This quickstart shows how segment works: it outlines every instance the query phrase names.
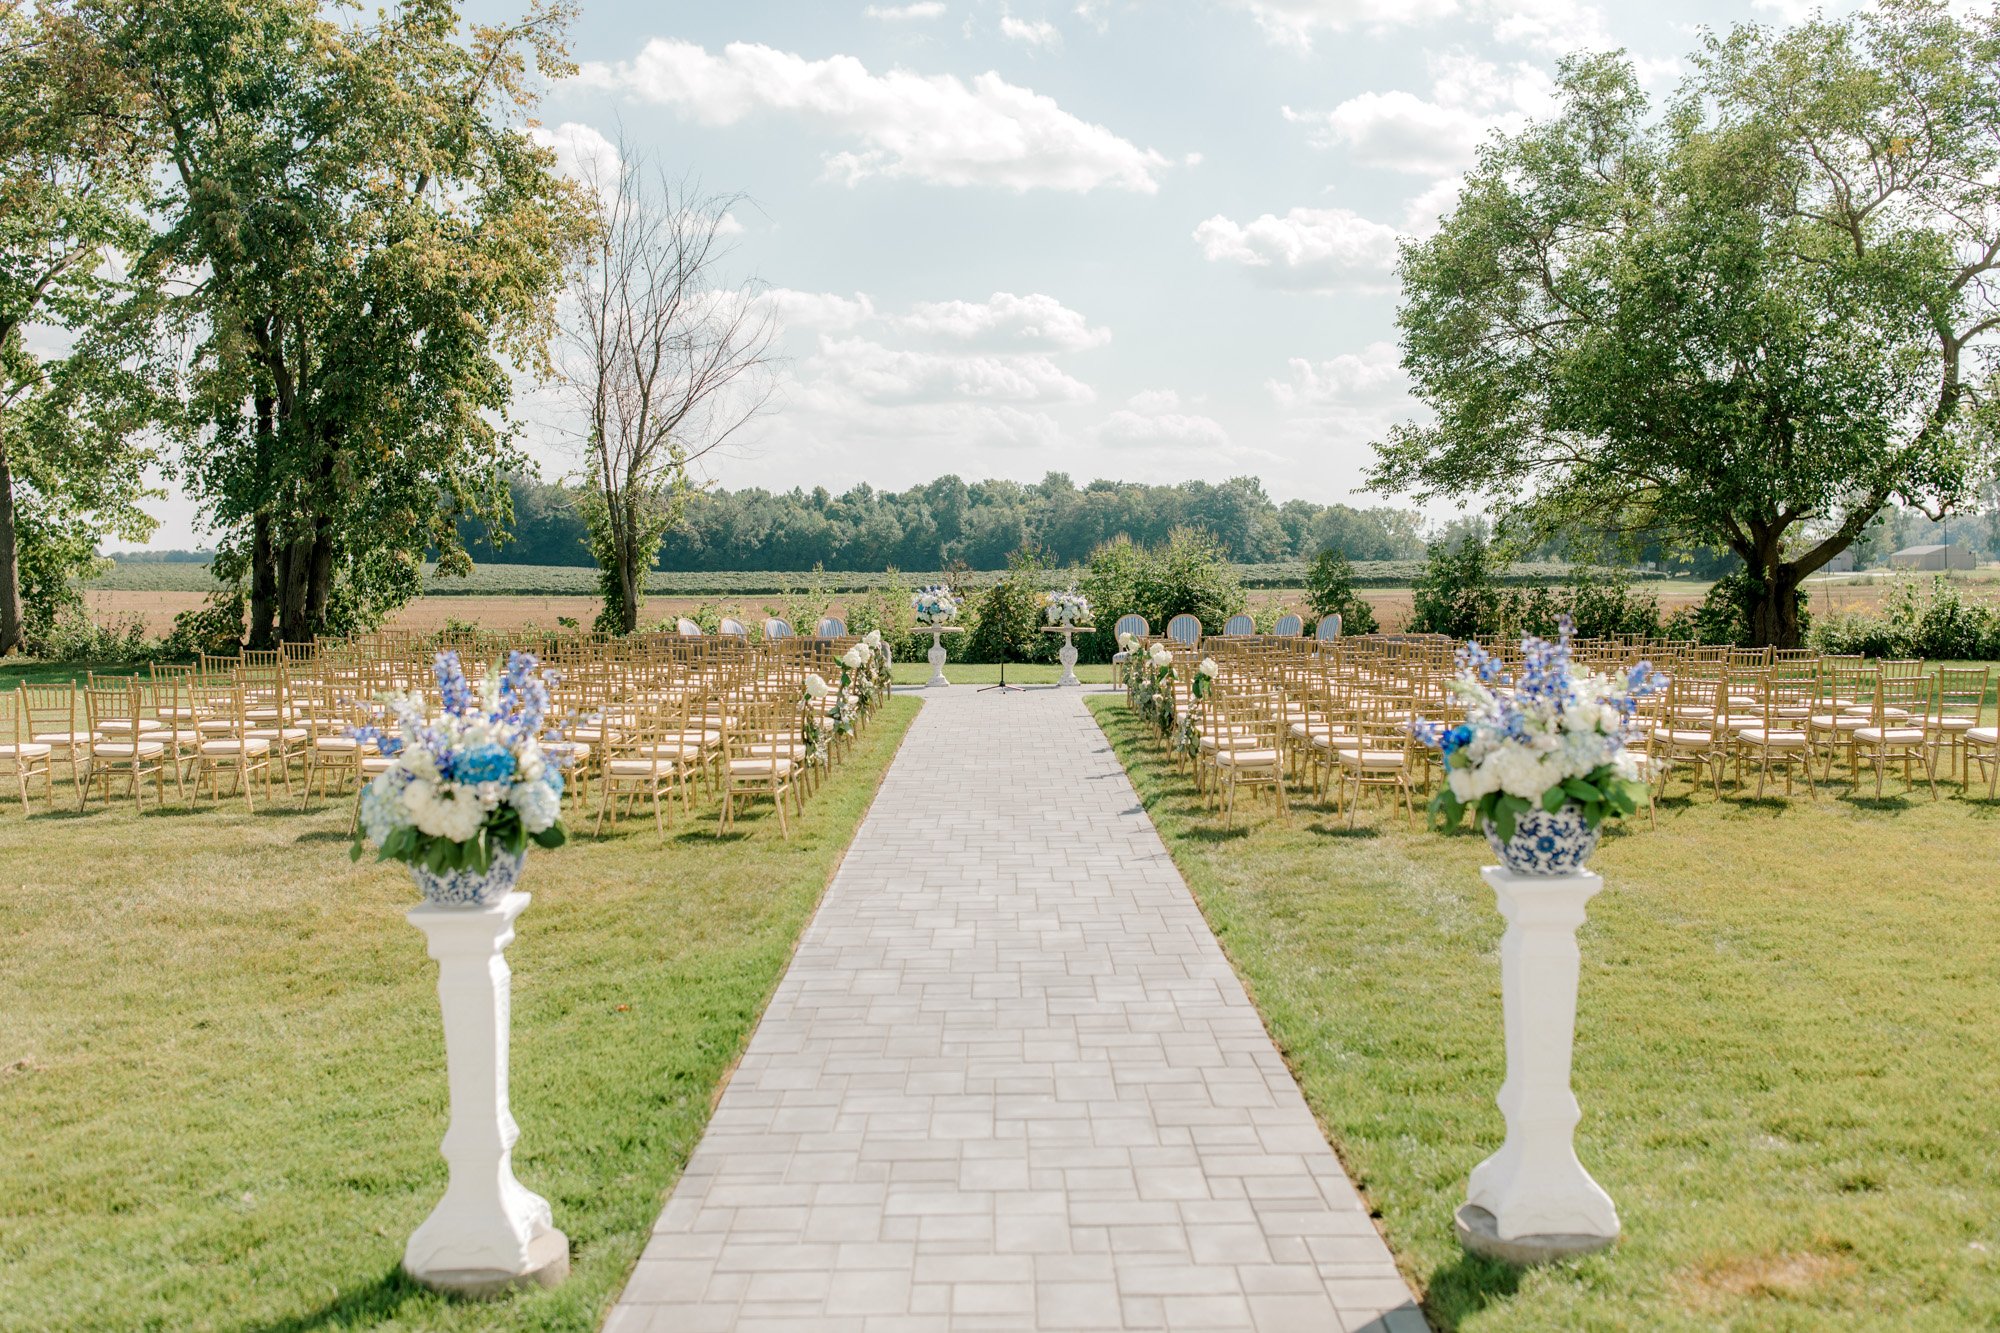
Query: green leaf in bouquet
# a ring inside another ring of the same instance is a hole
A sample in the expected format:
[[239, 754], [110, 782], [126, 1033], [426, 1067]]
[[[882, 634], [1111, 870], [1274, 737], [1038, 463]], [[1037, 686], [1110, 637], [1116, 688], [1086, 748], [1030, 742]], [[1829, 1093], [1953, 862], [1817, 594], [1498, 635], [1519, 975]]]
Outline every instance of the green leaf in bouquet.
[[567, 833], [559, 822], [532, 836], [537, 846], [547, 849], [554, 849], [567, 843]]
[[1584, 804], [1603, 800], [1603, 791], [1587, 779], [1579, 778], [1572, 778], [1565, 781], [1562, 788], [1571, 796]]
[[1545, 811], [1552, 814], [1560, 810], [1570, 797], [1565, 785], [1560, 785], [1551, 788], [1543, 794], [1540, 804]]

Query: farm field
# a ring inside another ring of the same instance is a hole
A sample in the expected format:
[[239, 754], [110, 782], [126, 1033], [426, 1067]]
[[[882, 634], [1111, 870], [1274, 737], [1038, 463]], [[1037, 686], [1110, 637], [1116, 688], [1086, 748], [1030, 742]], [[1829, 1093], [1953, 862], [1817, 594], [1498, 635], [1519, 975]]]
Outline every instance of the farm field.
[[435, 968], [403, 914], [418, 896], [402, 866], [348, 862], [348, 800], [245, 810], [233, 801], [133, 814], [129, 801], [23, 819], [16, 804], [0, 805], [0, 1110], [0, 1331], [24, 1333], [160, 1330], [595, 1330], [628, 1273], [752, 1029], [919, 704], [892, 699], [782, 840], [767, 807], [719, 839], [712, 807], [660, 840], [644, 813], [600, 839], [573, 815], [570, 845], [532, 855], [522, 887], [534, 895], [513, 947], [513, 1112], [523, 1130], [514, 1161], [522, 1182], [549, 1199], [574, 1248], [566, 1284], [491, 1306], [431, 1296], [399, 1273], [403, 1242], [442, 1193], [447, 1100]]
[[1482, 838], [1421, 833], [1397, 813], [1365, 809], [1357, 827], [1306, 801], [1281, 821], [1261, 802], [1231, 830], [1208, 813], [1119, 695], [1089, 701], [1160, 832], [1438, 1328], [1475, 1333], [1561, 1329], [1950, 1330], [2000, 1327], [2000, 1150], [1990, 1109], [2000, 1094], [2000, 1038], [1988, 1017], [2000, 996], [2000, 908], [1990, 890], [2000, 806], [1951, 786], [1937, 802], [1893, 782], [1885, 799], [1855, 798], [1842, 783], [1816, 801], [1673, 795], [1660, 803], [1657, 833], [1641, 817], [1607, 839], [1592, 864], [1607, 880], [1584, 925], [1574, 1082], [1583, 1109], [1577, 1151], [1619, 1206], [1625, 1236], [1612, 1251], [1577, 1263], [1522, 1272], [1465, 1256], [1451, 1230], [1469, 1169], [1499, 1145], [1505, 1128], [1493, 1101], [1504, 1073], [1497, 945], [1503, 925], [1476, 869], [1493, 858]]

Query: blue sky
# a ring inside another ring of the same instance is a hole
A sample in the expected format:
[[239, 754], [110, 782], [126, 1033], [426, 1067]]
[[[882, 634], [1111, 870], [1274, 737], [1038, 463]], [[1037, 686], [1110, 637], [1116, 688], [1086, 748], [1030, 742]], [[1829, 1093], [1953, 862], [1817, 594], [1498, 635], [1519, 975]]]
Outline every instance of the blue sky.
[[[786, 365], [773, 408], [729, 454], [705, 460], [706, 477], [725, 486], [903, 487], [945, 472], [1035, 480], [1047, 472], [1161, 482], [1256, 473], [1277, 499], [1382, 503], [1359, 492], [1374, 437], [1409, 411], [1393, 343], [1395, 238], [1422, 230], [1445, 208], [1480, 136], [1544, 111], [1556, 58], [1577, 48], [1626, 48], [1657, 95], [1671, 89], [1703, 26], [1794, 18], [1802, 7], [1526, 0], [921, 0], [627, 4], [586, 1], [573, 35], [581, 75], [552, 89], [539, 117], [562, 153], [614, 139], [716, 192], [741, 193], [734, 276], [764, 284], [783, 322]], [[575, 469], [558, 444], [553, 401], [537, 394], [522, 405], [542, 438], [532, 447], [546, 477]], [[198, 541], [187, 504], [172, 498], [156, 547]], [[477, 3], [472, 17], [497, 21], [518, 6]]]

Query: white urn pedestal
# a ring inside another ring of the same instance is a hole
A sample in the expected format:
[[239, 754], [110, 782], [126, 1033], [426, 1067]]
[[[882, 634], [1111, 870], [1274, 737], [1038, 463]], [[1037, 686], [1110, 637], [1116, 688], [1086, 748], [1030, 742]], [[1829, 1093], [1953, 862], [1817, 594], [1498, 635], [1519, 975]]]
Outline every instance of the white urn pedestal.
[[1078, 652], [1073, 642], [1073, 634], [1077, 632], [1094, 632], [1094, 626], [1082, 626], [1070, 624], [1053, 626], [1045, 626], [1043, 633], [1062, 633], [1064, 641], [1058, 653], [1058, 659], [1063, 668], [1063, 673], [1057, 683], [1058, 687], [1079, 687], [1081, 683], [1073, 670], [1078, 659]]
[[932, 669], [932, 674], [925, 687], [948, 687], [950, 683], [944, 672], [948, 654], [943, 642], [943, 636], [963, 632], [963, 626], [949, 626], [927, 625], [917, 627], [922, 632], [928, 632], [932, 638], [932, 645], [927, 654], [927, 659]]
[[477, 907], [421, 905], [408, 912], [408, 920], [427, 935], [429, 956], [439, 963], [438, 991], [443, 1015], [451, 1115], [441, 1148], [451, 1170], [445, 1195], [407, 1243], [402, 1267], [419, 1285], [472, 1298], [494, 1297], [519, 1287], [556, 1285], [569, 1274], [568, 1240], [553, 1224], [550, 1204], [515, 1180], [510, 1153], [520, 1133], [508, 1107], [511, 976], [503, 951], [514, 938], [513, 922], [532, 900], [528, 893], [510, 892], [496, 902]]
[[1602, 889], [1602, 877], [1589, 872], [1529, 877], [1492, 865], [1481, 872], [1494, 891], [1507, 926], [1500, 945], [1507, 1075], [1496, 1100], [1507, 1121], [1503, 1147], [1471, 1172], [1466, 1203], [1456, 1212], [1457, 1235], [1468, 1252], [1521, 1265], [1578, 1257], [1610, 1247], [1621, 1229], [1614, 1202], [1581, 1165], [1572, 1140], [1581, 1112], [1570, 1081], [1580, 957], [1575, 937], [1589, 899]]

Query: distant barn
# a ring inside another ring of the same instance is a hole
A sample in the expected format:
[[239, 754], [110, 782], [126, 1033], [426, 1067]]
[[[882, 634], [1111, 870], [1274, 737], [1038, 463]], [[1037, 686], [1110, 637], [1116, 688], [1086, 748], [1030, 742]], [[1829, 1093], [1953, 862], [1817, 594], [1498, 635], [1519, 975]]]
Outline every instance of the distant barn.
[[1925, 571], [1972, 570], [1977, 566], [1976, 557], [1970, 548], [1956, 545], [1928, 544], [1908, 547], [1893, 553], [1890, 557], [1890, 564], [1895, 568]]

